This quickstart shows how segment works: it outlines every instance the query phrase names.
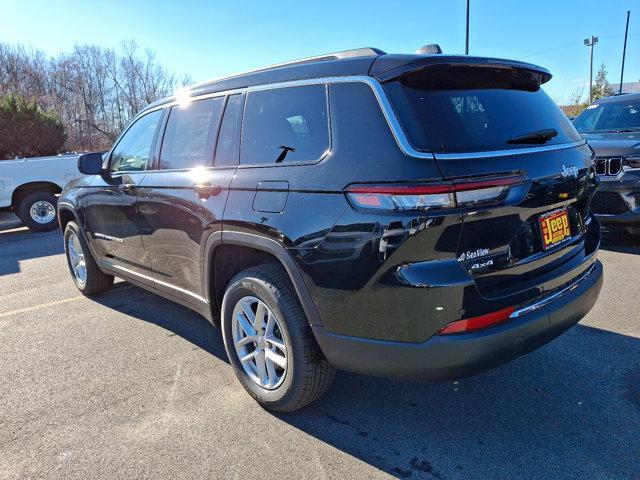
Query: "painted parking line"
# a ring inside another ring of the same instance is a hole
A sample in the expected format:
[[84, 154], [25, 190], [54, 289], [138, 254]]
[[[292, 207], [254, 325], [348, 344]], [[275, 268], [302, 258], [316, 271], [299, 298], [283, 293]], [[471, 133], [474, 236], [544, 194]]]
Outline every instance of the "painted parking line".
[[59, 300], [55, 301], [14, 310], [2, 313], [0, 313], [0, 318], [30, 312], [49, 307], [64, 304], [75, 302], [84, 298], [85, 297], [81, 295], [73, 297]]
[[0, 235], [5, 234], [19, 232], [28, 232], [28, 231], [27, 227], [21, 226], [20, 224], [16, 224], [12, 225], [6, 224], [7, 225], [0, 224]]
[[[14, 315], [36, 311], [41, 309], [59, 305], [71, 303], [84, 299], [86, 297], [83, 295], [79, 295], [67, 298], [46, 303], [31, 306], [6, 312], [0, 313], [0, 318], [2, 318]], [[126, 290], [132, 288], [132, 285], [126, 284], [116, 284], [113, 288], [119, 291]]]

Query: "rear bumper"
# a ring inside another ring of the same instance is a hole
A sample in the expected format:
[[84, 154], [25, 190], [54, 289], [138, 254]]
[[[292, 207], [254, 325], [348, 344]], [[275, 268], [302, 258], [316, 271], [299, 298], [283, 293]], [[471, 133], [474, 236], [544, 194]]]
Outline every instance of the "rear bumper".
[[335, 367], [345, 370], [372, 375], [405, 378], [436, 380], [447, 380], [469, 376], [494, 367], [534, 350], [560, 335], [586, 315], [595, 303], [602, 285], [603, 270], [601, 262], [596, 261], [589, 272], [564, 289], [561, 294], [542, 302], [537, 308], [526, 311], [502, 324], [477, 332], [443, 336], [435, 335], [421, 343], [398, 342], [368, 339], [331, 333], [322, 327], [312, 327], [317, 340], [325, 356]]

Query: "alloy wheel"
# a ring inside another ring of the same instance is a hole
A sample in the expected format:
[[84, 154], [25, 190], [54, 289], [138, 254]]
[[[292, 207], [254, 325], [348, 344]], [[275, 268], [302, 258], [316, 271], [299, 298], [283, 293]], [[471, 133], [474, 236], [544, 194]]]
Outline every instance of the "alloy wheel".
[[87, 273], [85, 259], [85, 255], [76, 233], [71, 233], [67, 240], [67, 248], [68, 256], [72, 271], [77, 281], [83, 285], [86, 283]]
[[278, 388], [283, 381], [287, 372], [287, 359], [288, 349], [279, 319], [264, 302], [253, 296], [247, 296], [240, 299], [234, 307], [232, 319], [232, 334], [235, 350], [242, 367], [251, 380], [263, 388], [271, 390]]

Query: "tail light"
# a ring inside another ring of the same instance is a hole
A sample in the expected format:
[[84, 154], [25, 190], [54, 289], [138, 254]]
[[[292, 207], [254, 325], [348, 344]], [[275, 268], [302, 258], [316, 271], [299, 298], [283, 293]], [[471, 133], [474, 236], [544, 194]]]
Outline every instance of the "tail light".
[[441, 335], [470, 332], [482, 329], [505, 322], [515, 310], [514, 307], [508, 307], [498, 311], [483, 315], [466, 319], [458, 320], [450, 323], [441, 328], [437, 333]]
[[346, 188], [345, 193], [354, 206], [367, 209], [404, 211], [419, 210], [436, 210], [479, 206], [497, 203], [505, 199], [511, 187], [523, 184], [525, 180], [521, 174], [512, 176], [477, 180], [430, 183], [426, 184], [396, 184], [374, 185], [366, 184], [352, 185]]

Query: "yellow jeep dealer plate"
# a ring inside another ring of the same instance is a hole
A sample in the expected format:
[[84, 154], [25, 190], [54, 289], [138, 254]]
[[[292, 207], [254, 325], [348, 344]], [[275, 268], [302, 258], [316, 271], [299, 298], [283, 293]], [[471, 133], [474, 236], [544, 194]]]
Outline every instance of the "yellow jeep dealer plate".
[[570, 228], [567, 209], [564, 208], [541, 215], [539, 219], [540, 223], [542, 242], [543, 247], [545, 250], [571, 237], [571, 233]]

